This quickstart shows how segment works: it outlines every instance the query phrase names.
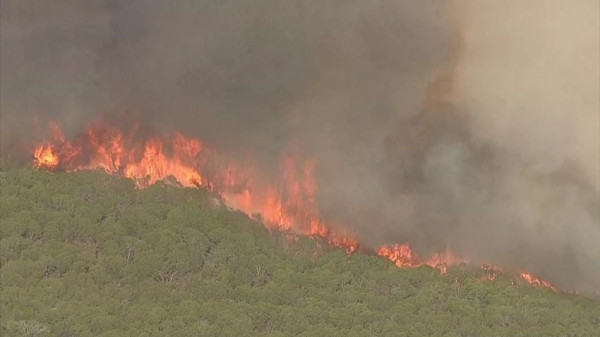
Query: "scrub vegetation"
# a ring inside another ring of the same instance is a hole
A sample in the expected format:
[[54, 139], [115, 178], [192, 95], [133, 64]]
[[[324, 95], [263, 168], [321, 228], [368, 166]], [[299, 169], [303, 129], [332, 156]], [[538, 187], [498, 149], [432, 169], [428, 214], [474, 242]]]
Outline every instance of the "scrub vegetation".
[[209, 190], [181, 188], [167, 181], [139, 191], [130, 180], [97, 172], [63, 173], [3, 166], [0, 173], [1, 305], [1, 334], [7, 336], [392, 336], [600, 336], [600, 300], [583, 296], [533, 287], [508, 274], [498, 275], [494, 281], [482, 280], [480, 268], [466, 265], [451, 266], [445, 276], [427, 266], [399, 269], [390, 261], [363, 253], [348, 254], [342, 249], [331, 248], [322, 240], [278, 232], [269, 233], [259, 221], [228, 208]]

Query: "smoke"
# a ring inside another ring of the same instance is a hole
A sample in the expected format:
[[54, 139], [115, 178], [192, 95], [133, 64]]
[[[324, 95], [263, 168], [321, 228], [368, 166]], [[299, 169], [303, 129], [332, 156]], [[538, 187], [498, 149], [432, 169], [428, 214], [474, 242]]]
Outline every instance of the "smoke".
[[325, 219], [344, 224], [371, 248], [386, 242], [409, 242], [422, 255], [449, 248], [477, 262], [494, 263], [540, 275], [562, 287], [589, 290], [600, 289], [599, 159], [598, 2], [591, 0], [566, 5], [559, 1], [504, 2], [386, 1], [193, 1], [69, 1], [38, 2], [5, 0], [0, 11], [1, 56], [0, 61], [1, 151], [14, 151], [16, 144], [37, 140], [44, 120], [55, 119], [64, 126], [67, 136], [76, 134], [84, 124], [103, 114], [136, 115], [154, 128], [165, 131], [179, 130], [196, 137], [233, 156], [251, 155], [266, 173], [277, 170], [280, 156], [292, 150], [315, 160], [320, 210]]
[[456, 10], [464, 43], [456, 73], [455, 98], [458, 106], [467, 115], [471, 145], [467, 158], [476, 158], [472, 150], [483, 146], [492, 151], [492, 159], [474, 166], [463, 161], [458, 164], [469, 183], [461, 185], [459, 221], [470, 241], [479, 242], [467, 249], [475, 249], [484, 259], [493, 257], [521, 268], [526, 268], [552, 279], [559, 285], [597, 291], [600, 287], [600, 135], [600, 2], [592, 0], [568, 4], [560, 1], [502, 2], [498, 1], [473, 2], [459, 1]]

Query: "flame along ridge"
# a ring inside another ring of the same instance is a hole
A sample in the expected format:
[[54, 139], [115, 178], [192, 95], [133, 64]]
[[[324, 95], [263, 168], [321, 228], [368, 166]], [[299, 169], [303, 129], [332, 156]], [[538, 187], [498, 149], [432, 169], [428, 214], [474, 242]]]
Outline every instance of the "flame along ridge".
[[[101, 121], [97, 121], [72, 140], [66, 139], [59, 123], [50, 123], [51, 136], [49, 140], [37, 144], [33, 150], [34, 166], [45, 170], [62, 170], [68, 172], [84, 170], [102, 170], [109, 174], [118, 174], [133, 180], [138, 188], [143, 188], [172, 176], [182, 187], [207, 188], [219, 194], [228, 205], [251, 216], [258, 214], [267, 228], [271, 230], [290, 231], [303, 235], [321, 237], [334, 247], [342, 247], [349, 255], [359, 249], [359, 242], [354, 236], [343, 231], [344, 226], [327, 223], [321, 220], [318, 213], [315, 199], [317, 188], [313, 175], [315, 163], [307, 159], [300, 163], [292, 156], [284, 158], [281, 164], [282, 174], [276, 182], [265, 182], [245, 166], [237, 166], [218, 157], [215, 151], [196, 139], [177, 133], [170, 137], [140, 137], [137, 125], [127, 131]], [[435, 254], [425, 261], [415, 254], [409, 244], [380, 245], [375, 251], [378, 256], [388, 259], [400, 268], [428, 265], [439, 270], [441, 274], [446, 274], [448, 265], [469, 261], [454, 256], [449, 250], [441, 254]], [[556, 290], [551, 284], [522, 271], [519, 276], [530, 285]], [[481, 266], [485, 273], [482, 279], [493, 281], [502, 269], [492, 266]]]

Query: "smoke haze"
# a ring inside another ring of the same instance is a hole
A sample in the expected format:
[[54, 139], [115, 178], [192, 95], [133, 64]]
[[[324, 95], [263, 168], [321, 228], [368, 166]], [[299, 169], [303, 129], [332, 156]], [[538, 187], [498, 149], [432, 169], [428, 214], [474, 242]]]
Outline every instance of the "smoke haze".
[[0, 26], [1, 40], [0, 81], [2, 152], [16, 151], [14, 145], [39, 140], [39, 125], [50, 119], [60, 122], [68, 136], [76, 134], [88, 122], [104, 114], [135, 114], [157, 130], [184, 132], [236, 157], [251, 154], [266, 172], [276, 170], [280, 156], [291, 150], [315, 160], [320, 210], [326, 220], [347, 224], [366, 246], [375, 247], [383, 243], [408, 242], [423, 256], [447, 248], [471, 260], [502, 265], [515, 271], [526, 270], [566, 288], [594, 291], [600, 290], [600, 155], [599, 4], [597, 0], [563, 1], [326, 1], [312, 2], [268, 0], [254, 1], [2, 1]]

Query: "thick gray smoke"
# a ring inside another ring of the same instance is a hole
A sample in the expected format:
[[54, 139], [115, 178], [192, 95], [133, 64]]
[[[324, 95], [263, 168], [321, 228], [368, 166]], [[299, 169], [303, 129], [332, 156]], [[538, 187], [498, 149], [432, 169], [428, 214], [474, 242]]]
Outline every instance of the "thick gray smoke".
[[1, 55], [0, 82], [2, 151], [37, 138], [36, 120], [55, 119], [63, 125], [68, 136], [77, 132], [83, 124], [105, 113], [135, 113], [156, 129], [181, 131], [201, 139], [224, 152], [241, 155], [251, 153], [266, 171], [276, 169], [279, 156], [292, 148], [315, 160], [320, 210], [326, 219], [345, 224], [371, 247], [388, 242], [409, 242], [423, 255], [448, 248], [475, 261], [499, 264], [515, 270], [526, 269], [566, 288], [600, 290], [599, 145], [599, 4], [594, 0], [566, 4], [560, 0], [519, 2], [491, 1], [276, 1], [48, 1], [4, 0], [0, 11]]

